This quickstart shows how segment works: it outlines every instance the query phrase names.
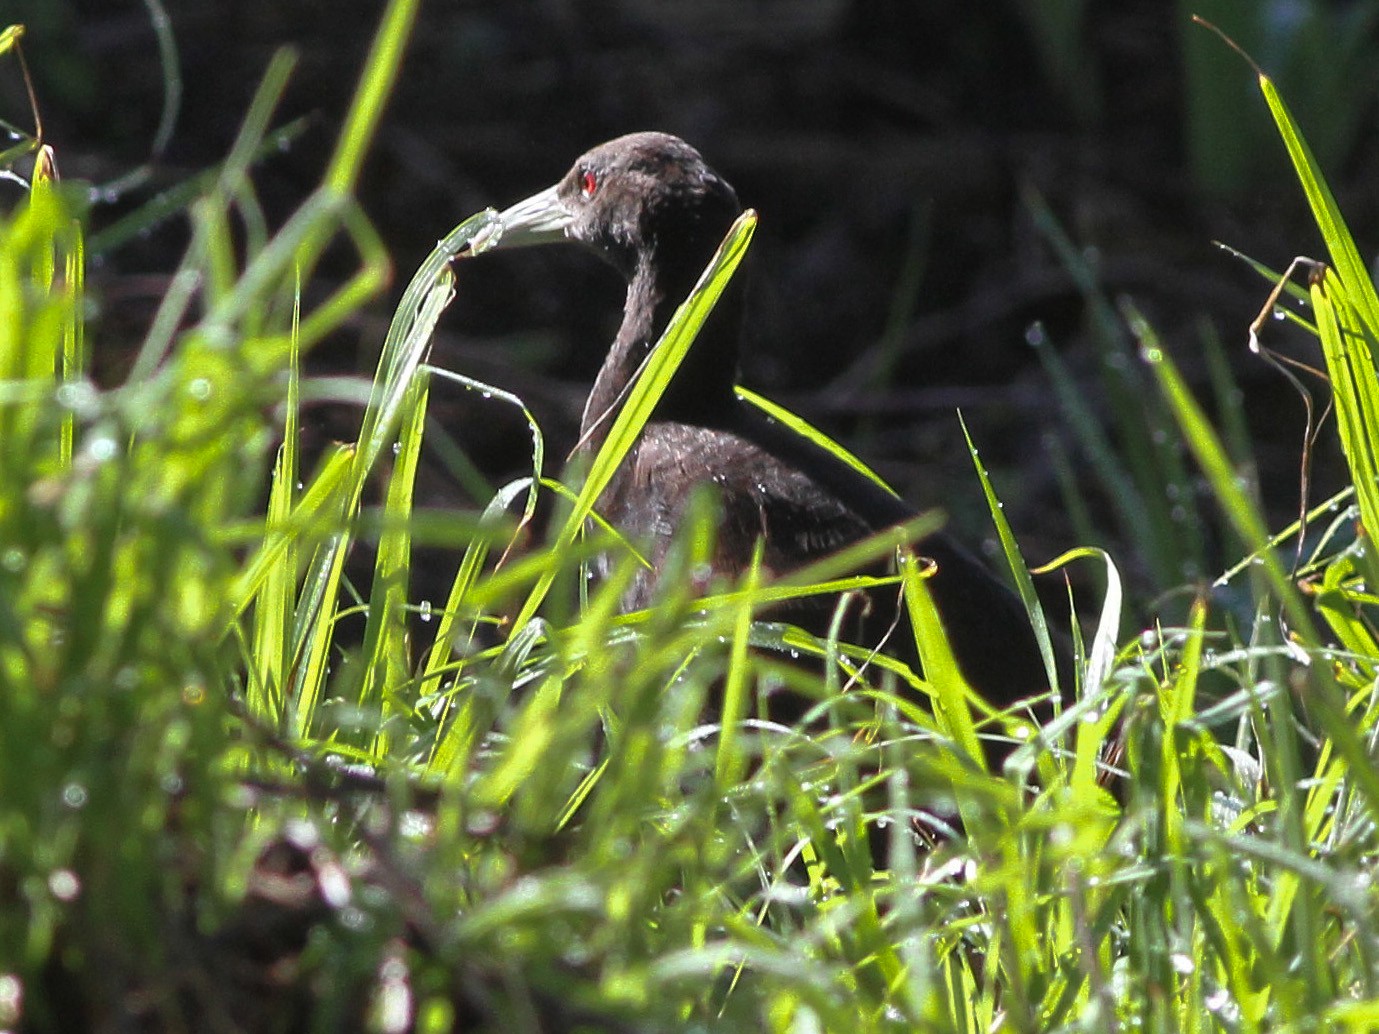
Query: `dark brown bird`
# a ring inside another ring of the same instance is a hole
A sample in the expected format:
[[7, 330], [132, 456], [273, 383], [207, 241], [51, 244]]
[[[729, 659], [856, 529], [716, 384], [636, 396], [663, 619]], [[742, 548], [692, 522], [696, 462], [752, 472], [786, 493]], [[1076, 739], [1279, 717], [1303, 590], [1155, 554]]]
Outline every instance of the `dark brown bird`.
[[[727, 288], [597, 508], [615, 527], [646, 548], [653, 569], [635, 583], [624, 603], [628, 610], [649, 604], [671, 540], [697, 487], [717, 485], [722, 510], [714, 572], [733, 578], [748, 569], [758, 537], [764, 538], [764, 565], [775, 573], [787, 572], [915, 515], [915, 510], [842, 462], [735, 396], [734, 387], [738, 362], [743, 288], [740, 274]], [[585, 404], [580, 448], [595, 451], [604, 439], [629, 384], [680, 303], [686, 298], [741, 208], [735, 192], [690, 145], [671, 135], [646, 131], [609, 141], [582, 155], [559, 183], [501, 212], [500, 249], [559, 242], [580, 243], [613, 265], [628, 281], [623, 321]], [[967, 681], [993, 704], [1002, 705], [1046, 691], [1049, 681], [1026, 614], [1017, 596], [953, 539], [942, 532], [923, 540], [918, 549], [938, 565], [929, 585], [956, 657]], [[797, 604], [780, 616], [822, 634], [834, 601]], [[896, 622], [897, 593], [875, 593], [867, 626], [879, 635]], [[903, 626], [891, 639], [912, 656], [914, 640]]]

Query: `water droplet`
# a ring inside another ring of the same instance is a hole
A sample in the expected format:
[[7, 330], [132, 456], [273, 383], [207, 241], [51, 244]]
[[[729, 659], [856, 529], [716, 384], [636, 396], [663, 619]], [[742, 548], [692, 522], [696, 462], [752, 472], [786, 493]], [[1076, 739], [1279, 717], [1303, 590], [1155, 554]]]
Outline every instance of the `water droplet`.
[[356, 907], [347, 907], [340, 910], [338, 914], [339, 921], [348, 929], [356, 931], [366, 930], [370, 925], [368, 914]]
[[86, 450], [88, 456], [95, 463], [107, 462], [115, 457], [118, 451], [118, 446], [114, 438], [108, 435], [102, 434], [91, 439], [88, 443]]
[[85, 806], [89, 799], [88, 789], [82, 784], [75, 782], [71, 782], [62, 787], [61, 798], [65, 806], [76, 810]]
[[82, 887], [76, 874], [69, 869], [57, 869], [49, 875], [48, 886], [50, 891], [54, 897], [63, 902], [72, 902], [79, 894]]
[[420, 619], [424, 622], [431, 622], [433, 615], [433, 606], [430, 600], [423, 600], [419, 605], [419, 613]]
[[26, 567], [26, 555], [17, 547], [11, 547], [0, 554], [0, 567], [11, 573], [19, 573]]
[[20, 1017], [23, 997], [23, 984], [16, 975], [6, 973], [0, 975], [0, 1023], [8, 1025], [16, 1024]]
[[87, 413], [93, 409], [97, 398], [97, 393], [92, 385], [86, 381], [76, 381], [61, 385], [56, 392], [56, 400], [59, 405], [76, 413]]

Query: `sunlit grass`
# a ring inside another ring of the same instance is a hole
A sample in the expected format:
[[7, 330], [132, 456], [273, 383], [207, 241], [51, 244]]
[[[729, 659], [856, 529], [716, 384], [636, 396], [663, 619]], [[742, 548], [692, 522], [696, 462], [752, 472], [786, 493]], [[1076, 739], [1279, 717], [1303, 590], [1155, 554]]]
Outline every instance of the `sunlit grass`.
[[[191, 242], [127, 383], [102, 391], [85, 376], [84, 230], [58, 185], [42, 178], [0, 221], [0, 918], [0, 1029], [58, 1030], [74, 1013], [90, 1025], [130, 1013], [169, 1030], [245, 1026], [250, 1001], [283, 1024], [291, 1003], [242, 993], [237, 969], [266, 954], [304, 998], [312, 1029], [579, 1029], [833, 1031], [1371, 1030], [1379, 1013], [1372, 877], [1379, 775], [1369, 754], [1379, 713], [1368, 534], [1345, 537], [1339, 517], [1305, 587], [1290, 568], [1291, 545], [1263, 522], [1241, 466], [1134, 305], [1110, 306], [1087, 280], [1104, 348], [1123, 359], [1119, 437], [1153, 436], [1123, 455], [1080, 408], [1068, 412], [1091, 459], [1073, 474], [1125, 492], [1121, 518], [1149, 566], [1173, 583], [1206, 557], [1166, 499], [1194, 463], [1248, 561], [1229, 573], [1252, 613], [1243, 625], [1202, 594], [1178, 618], [1125, 639], [1119, 558], [1084, 547], [1057, 561], [1098, 564], [1107, 590], [1079, 606], [1077, 683], [1055, 713], [993, 715], [969, 694], [926, 597], [921, 539], [938, 525], [932, 514], [780, 580], [760, 571], [703, 595], [694, 579], [713, 546], [713, 502], [705, 497], [682, 529], [654, 607], [624, 615], [619, 601], [644, 560], [590, 517], [606, 483], [751, 240], [752, 218], [736, 226], [631, 394], [600, 453], [576, 484], [553, 482], [540, 429], [516, 397], [428, 364], [426, 350], [456, 286], [450, 260], [492, 227], [489, 213], [461, 222], [410, 279], [386, 336], [355, 439], [309, 459], [300, 448], [303, 354], [376, 293], [388, 259], [349, 193], [410, 15], [396, 3], [324, 184], [285, 225], [230, 248], [228, 225], [256, 219], [252, 167], [267, 140], [289, 62], [273, 64], [229, 159], [196, 182]], [[1367, 532], [1375, 513], [1374, 289], [1297, 130], [1267, 80], [1261, 80], [1333, 256], [1306, 290], [1355, 482], [1352, 516]], [[429, 393], [459, 383], [477, 404], [521, 407], [531, 429], [531, 469], [474, 513], [425, 513], [413, 503]], [[793, 595], [889, 587], [904, 594], [926, 669], [775, 621], [767, 607]], [[326, 241], [344, 236], [360, 263], [339, 293], [304, 309], [302, 287]], [[416, 599], [414, 546], [450, 547], [447, 598]], [[312, 909], [265, 877], [286, 846], [300, 851]], [[515, 548], [544, 491], [563, 500], [549, 544]], [[1037, 623], [1024, 560], [978, 463], [1007, 561]], [[809, 702], [808, 720], [793, 726], [767, 720], [769, 697], [789, 690]], [[581, 567], [600, 550], [613, 557], [609, 577], [587, 585]], [[280, 926], [303, 935], [285, 948], [251, 939]], [[889, 578], [851, 573], [886, 555], [899, 563]], [[1046, 352], [1053, 386], [1070, 397], [1071, 382]]]

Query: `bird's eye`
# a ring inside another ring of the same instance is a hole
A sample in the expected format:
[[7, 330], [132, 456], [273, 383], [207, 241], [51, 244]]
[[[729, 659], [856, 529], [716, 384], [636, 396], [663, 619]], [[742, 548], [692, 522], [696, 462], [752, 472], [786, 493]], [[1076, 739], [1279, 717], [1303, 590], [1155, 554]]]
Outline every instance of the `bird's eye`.
[[581, 194], [586, 199], [590, 199], [596, 194], [599, 185], [597, 177], [593, 171], [589, 170], [584, 170], [581, 175]]

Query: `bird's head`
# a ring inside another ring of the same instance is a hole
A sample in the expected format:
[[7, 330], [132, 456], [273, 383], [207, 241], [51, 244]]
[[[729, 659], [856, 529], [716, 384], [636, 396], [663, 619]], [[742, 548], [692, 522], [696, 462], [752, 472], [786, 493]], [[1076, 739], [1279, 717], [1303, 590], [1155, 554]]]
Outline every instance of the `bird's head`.
[[702, 266], [742, 209], [732, 188], [706, 164], [699, 152], [677, 137], [653, 131], [627, 135], [597, 146], [581, 156], [559, 182], [501, 212], [502, 232], [498, 249], [570, 241], [588, 246], [630, 278], [641, 260], [667, 261], [666, 249], [674, 249]]

